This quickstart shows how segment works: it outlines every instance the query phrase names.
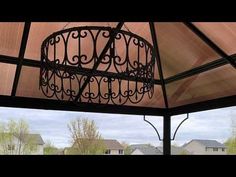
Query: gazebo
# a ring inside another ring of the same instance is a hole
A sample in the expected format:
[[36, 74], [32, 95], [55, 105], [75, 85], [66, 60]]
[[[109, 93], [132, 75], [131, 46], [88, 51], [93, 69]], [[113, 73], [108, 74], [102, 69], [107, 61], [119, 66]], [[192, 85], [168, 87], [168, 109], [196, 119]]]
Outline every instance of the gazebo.
[[0, 27], [0, 106], [10, 107], [79, 111], [109, 113], [143, 115], [163, 116], [163, 149], [164, 155], [169, 155], [171, 146], [171, 117], [175, 115], [232, 106], [236, 106], [236, 23], [219, 22], [116, 22], [1, 22]]

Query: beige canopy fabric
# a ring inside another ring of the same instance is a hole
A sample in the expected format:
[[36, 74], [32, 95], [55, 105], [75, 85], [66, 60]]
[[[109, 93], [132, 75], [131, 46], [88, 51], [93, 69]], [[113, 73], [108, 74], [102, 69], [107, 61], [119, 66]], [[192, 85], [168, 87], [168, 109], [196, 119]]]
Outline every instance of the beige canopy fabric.
[[[228, 96], [236, 96], [236, 69], [228, 63], [184, 78], [167, 82], [167, 80], [175, 76], [193, 69], [216, 61], [222, 58], [218, 53], [182, 22], [155, 22], [154, 24], [158, 46], [157, 51], [159, 51], [167, 98], [168, 103], [170, 108], [180, 106], [186, 105]], [[11, 96], [17, 64], [16, 60], [35, 61], [40, 61], [41, 45], [45, 38], [54, 32], [73, 27], [82, 26], [106, 26], [115, 27], [119, 22], [70, 22], [32, 22], [30, 28], [24, 55], [24, 58], [18, 58], [21, 46], [23, 32], [25, 23], [15, 22], [2, 22], [0, 26], [0, 95], [6, 95]], [[192, 24], [194, 25], [228, 55], [232, 55], [236, 54], [236, 23], [220, 22], [198, 22]], [[47, 98], [39, 89], [40, 66], [26, 66], [23, 61], [22, 69], [20, 71], [19, 79], [15, 96], [35, 98]], [[153, 97], [150, 100], [146, 94], [143, 100], [137, 104], [133, 104], [127, 101], [126, 105], [159, 108], [165, 108], [163, 92], [163, 87], [159, 84], [155, 84]], [[152, 36], [148, 22], [125, 22], [121, 30], [129, 31], [138, 35], [145, 39], [153, 45]], [[91, 50], [89, 41], [82, 41], [83, 45], [83, 51], [90, 54]], [[98, 52], [102, 51], [108, 39], [99, 41], [98, 48]], [[120, 55], [125, 55], [122, 42], [116, 46]], [[76, 45], [71, 41], [68, 49], [71, 53], [76, 52]], [[159, 70], [155, 65], [154, 78], [160, 80]], [[58, 46], [57, 51], [63, 55], [63, 49]], [[130, 55], [135, 58], [136, 54], [134, 50]], [[103, 70], [103, 66], [99, 66], [98, 70]], [[6, 61], [5, 58], [12, 61]], [[96, 90], [97, 88], [91, 88]], [[51, 99], [57, 99], [54, 97]]]

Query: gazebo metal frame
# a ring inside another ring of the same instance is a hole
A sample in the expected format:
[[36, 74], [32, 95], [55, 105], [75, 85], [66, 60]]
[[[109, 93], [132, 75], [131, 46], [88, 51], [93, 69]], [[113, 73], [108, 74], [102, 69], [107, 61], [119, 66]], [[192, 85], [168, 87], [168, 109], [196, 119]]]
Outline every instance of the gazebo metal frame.
[[[79, 102], [76, 104], [73, 102], [58, 100], [32, 98], [16, 96], [16, 92], [22, 67], [23, 66], [27, 66], [39, 68], [41, 67], [41, 62], [24, 57], [31, 24], [31, 22], [25, 22], [20, 49], [18, 57], [15, 57], [0, 55], [0, 63], [7, 63], [17, 65], [11, 95], [9, 96], [0, 95], [0, 106], [25, 108], [44, 109], [61, 110], [80, 111], [123, 114], [144, 115], [163, 116], [164, 133], [163, 134], [163, 149], [164, 155], [170, 155], [171, 145], [171, 116], [188, 113], [233, 106], [236, 106], [236, 95], [200, 102], [190, 104], [171, 108], [169, 108], [166, 92], [166, 85], [175, 81], [179, 80], [226, 65], [230, 65], [235, 68], [236, 66], [236, 55], [228, 55], [204, 34], [194, 25], [188, 22], [183, 23], [191, 30], [210, 47], [222, 57], [214, 61], [194, 68], [164, 79], [161, 64], [161, 60], [158, 48], [157, 38], [154, 27], [154, 22], [149, 23], [154, 48], [156, 49], [154, 54], [155, 54], [157, 61], [160, 80], [155, 80], [154, 84], [161, 85], [166, 108], [156, 108], [135, 106], [89, 103], [85, 103]], [[116, 28], [119, 29], [123, 26], [123, 22], [119, 22]]]

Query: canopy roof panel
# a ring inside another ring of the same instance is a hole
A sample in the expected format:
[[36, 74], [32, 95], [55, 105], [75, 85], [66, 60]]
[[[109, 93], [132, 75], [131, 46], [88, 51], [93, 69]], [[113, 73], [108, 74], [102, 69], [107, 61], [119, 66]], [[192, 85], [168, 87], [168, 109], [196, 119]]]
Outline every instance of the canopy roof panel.
[[219, 23], [213, 22], [200, 22], [202, 23], [196, 22], [198, 23], [192, 23], [195, 25], [203, 32], [213, 41], [229, 55], [235, 54], [236, 52], [236, 44], [235, 46], [236, 40], [236, 23], [234, 22], [217, 22]]
[[155, 27], [157, 35], [158, 41], [161, 60], [162, 61], [164, 78], [168, 78], [177, 74], [196, 67], [217, 59], [221, 57], [212, 49], [197, 36], [186, 26], [182, 23], [178, 22], [171, 23], [165, 22], [161, 22], [163, 23], [157, 22], [159, 23], [155, 23]]
[[228, 65], [227, 65], [199, 74], [195, 75], [191, 77], [181, 80], [168, 84], [167, 85], [167, 93], [170, 106], [173, 107], [189, 104], [204, 101], [218, 98], [228, 96], [234, 95], [235, 94], [236, 86], [236, 74], [235, 69]]
[[[40, 68], [24, 66], [23, 65], [20, 76], [16, 93], [16, 96], [28, 97], [39, 98], [48, 98], [43, 95], [43, 94], [39, 89], [39, 76]], [[56, 99], [55, 97], [54, 99]]]
[[0, 64], [0, 86], [1, 84], [0, 91], [1, 95], [11, 95], [12, 88], [15, 74], [16, 66], [11, 64], [1, 63]]
[[[122, 107], [143, 108], [147, 110], [155, 108], [158, 110], [166, 110], [204, 102], [230, 96], [236, 96], [236, 72], [235, 67], [236, 55], [236, 23], [217, 22], [211, 23], [200, 22], [194, 23], [170, 22], [126, 22], [122, 25], [121, 30], [134, 34], [144, 39], [153, 46], [155, 59], [154, 76], [154, 90], [153, 95], [150, 99], [146, 93], [141, 102], [135, 104], [130, 101], [126, 102]], [[0, 24], [0, 95], [6, 95], [12, 98], [25, 98], [53, 100], [60, 102], [55, 95], [51, 98], [46, 97], [39, 88], [41, 60], [41, 47], [42, 43], [47, 37], [55, 32], [65, 29], [81, 26], [102, 26], [116, 28], [119, 22], [39, 22], [25, 23], [5, 22]], [[142, 43], [136, 45], [137, 41], [133, 40], [128, 48], [130, 61], [132, 62], [138, 57], [145, 58], [146, 51], [142, 47]], [[127, 55], [124, 44], [128, 42], [124, 39], [119, 41], [117, 39], [116, 47], [114, 52], [125, 58]], [[49, 58], [58, 58], [61, 63], [63, 59], [59, 57], [65, 55], [65, 48], [59, 44], [55, 48], [58, 52], [58, 56], [54, 56], [51, 47], [48, 52]], [[81, 42], [81, 50], [85, 53], [90, 54], [93, 50], [92, 43], [84, 38]], [[101, 54], [104, 49], [109, 42], [109, 38], [98, 39], [97, 46], [98, 54]], [[67, 47], [68, 53], [74, 53], [78, 52], [78, 45], [75, 40], [70, 40]], [[118, 82], [114, 82], [112, 88], [118, 92], [125, 93], [127, 87], [122, 86], [119, 92]], [[137, 78], [126, 78], [127, 82], [131, 82], [129, 86], [135, 88], [135, 84]], [[78, 85], [71, 85], [68, 79], [63, 83], [64, 87], [72, 87], [78, 90]], [[83, 89], [85, 93], [89, 89], [96, 91], [99, 87], [95, 85], [87, 86]], [[94, 99], [94, 104], [103, 105], [105, 110], [108, 105], [98, 99]], [[107, 72], [105, 65], [98, 65], [97, 71], [102, 72]], [[71, 101], [68, 101], [69, 97], [65, 96], [61, 101], [67, 101], [69, 106]], [[101, 86], [101, 91], [108, 88], [105, 82]], [[117, 71], [114, 65], [109, 70], [110, 73]], [[121, 65], [118, 69], [123, 72], [127, 68]], [[56, 79], [54, 82], [62, 84], [61, 79]], [[92, 69], [94, 65], [90, 65], [87, 69]], [[114, 106], [119, 106], [110, 102], [108, 104]]]
[[10, 22], [1, 22], [0, 25], [0, 55], [5, 55], [17, 57], [19, 53], [20, 45], [21, 40], [23, 31], [24, 23]]

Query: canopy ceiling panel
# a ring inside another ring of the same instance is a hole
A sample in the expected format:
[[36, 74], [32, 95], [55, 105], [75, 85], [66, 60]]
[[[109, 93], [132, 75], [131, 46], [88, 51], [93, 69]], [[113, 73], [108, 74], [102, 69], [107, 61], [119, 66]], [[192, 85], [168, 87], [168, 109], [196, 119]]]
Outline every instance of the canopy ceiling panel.
[[152, 40], [150, 31], [150, 27], [148, 22], [125, 22], [122, 28], [122, 30], [124, 30], [129, 31], [142, 37], [148, 41], [148, 42], [152, 44]]
[[[39, 90], [39, 80], [40, 68], [33, 67], [23, 66], [21, 71], [20, 76], [16, 93], [16, 96], [28, 97], [39, 98], [48, 98], [41, 92], [43, 91]], [[56, 99], [55, 96], [54, 99]]]
[[12, 90], [13, 83], [16, 67], [15, 65], [9, 64], [0, 63], [0, 95], [10, 95]]
[[229, 55], [235, 54], [236, 52], [236, 23], [234, 22], [195, 22], [197, 23], [192, 23], [197, 27], [214, 42]]
[[171, 83], [166, 85], [168, 98], [170, 107], [174, 107], [193, 103], [205, 101], [218, 98], [225, 97], [233, 95], [236, 95], [236, 72], [234, 68], [230, 65], [227, 65], [208, 71], [188, 78]]
[[163, 68], [163, 72], [164, 78], [170, 77], [177, 74], [204, 64], [220, 58], [222, 58], [203, 41], [195, 34], [184, 24], [180, 22], [159, 22], [155, 24], [155, 29], [157, 36], [158, 42], [158, 46], [160, 53], [161, 63]]
[[[106, 26], [115, 27], [117, 23], [118, 22], [84, 22], [70, 23], [66, 22], [52, 23], [33, 22], [31, 25], [26, 49], [25, 58], [27, 58], [35, 60], [40, 60], [41, 47], [42, 43], [47, 37], [53, 33], [64, 29], [80, 26]], [[70, 47], [70, 50], [76, 50], [75, 47]], [[86, 47], [87, 43], [85, 46], [84, 44], [82, 45]], [[84, 41], [85, 43], [87, 42], [85, 41]], [[63, 48], [62, 52], [64, 50]]]
[[8, 22], [1, 22], [0, 25], [0, 55], [4, 55], [17, 57], [18, 56], [21, 42], [22, 36], [23, 31], [24, 23]]

